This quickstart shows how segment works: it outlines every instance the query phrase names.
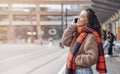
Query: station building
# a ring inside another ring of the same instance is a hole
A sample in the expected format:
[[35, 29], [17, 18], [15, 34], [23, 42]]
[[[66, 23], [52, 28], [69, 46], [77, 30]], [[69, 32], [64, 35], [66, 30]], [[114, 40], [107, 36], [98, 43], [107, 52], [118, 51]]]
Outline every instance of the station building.
[[118, 0], [77, 0], [0, 0], [0, 43], [25, 43], [40, 42], [40, 40], [46, 40], [46, 41], [51, 37], [56, 40], [59, 40], [61, 37], [63, 33], [63, 32], [69, 25], [75, 17], [79, 15], [80, 11], [86, 8], [92, 8], [96, 13], [101, 24], [103, 29], [108, 30], [109, 30], [115, 35], [117, 40], [120, 40], [120, 1]]
[[80, 11], [85, 8], [90, 6], [92, 2], [89, 0], [53, 0], [0, 0], [0, 43], [25, 43], [34, 41], [38, 41], [41, 39], [46, 40], [50, 37], [52, 37], [55, 39], [60, 39], [64, 30], [71, 22], [75, 16], [79, 15]]

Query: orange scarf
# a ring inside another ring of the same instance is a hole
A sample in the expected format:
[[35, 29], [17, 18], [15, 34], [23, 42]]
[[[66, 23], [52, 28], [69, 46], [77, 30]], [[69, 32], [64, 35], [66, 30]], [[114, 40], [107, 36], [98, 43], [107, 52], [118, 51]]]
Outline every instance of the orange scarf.
[[67, 60], [66, 63], [66, 74], [76, 74], [75, 71], [75, 64], [74, 63], [76, 54], [78, 51], [78, 50], [86, 37], [88, 34], [89, 33], [93, 33], [91, 34], [95, 35], [96, 39], [97, 37], [98, 45], [98, 54], [99, 52], [98, 60], [96, 66], [96, 70], [100, 73], [106, 73], [107, 72], [106, 68], [106, 64], [105, 61], [103, 48], [101, 38], [97, 31], [96, 31], [93, 29], [86, 26], [82, 26], [84, 27], [78, 27], [78, 33], [80, 33], [80, 34], [77, 39], [73, 48], [71, 49], [70, 50], [68, 54]]

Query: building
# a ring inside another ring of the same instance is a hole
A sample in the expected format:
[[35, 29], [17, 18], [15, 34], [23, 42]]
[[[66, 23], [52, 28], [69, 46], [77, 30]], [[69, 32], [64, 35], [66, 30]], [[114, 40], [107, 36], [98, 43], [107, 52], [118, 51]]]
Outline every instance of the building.
[[79, 14], [80, 10], [84, 8], [85, 7], [89, 7], [92, 2], [89, 0], [53, 0], [0, 0], [0, 43], [30, 43], [34, 41], [36, 41], [42, 39], [46, 39], [46, 41], [49, 37], [53, 37], [55, 39], [60, 39], [61, 36], [64, 30], [67, 26], [73, 19], [73, 18]]

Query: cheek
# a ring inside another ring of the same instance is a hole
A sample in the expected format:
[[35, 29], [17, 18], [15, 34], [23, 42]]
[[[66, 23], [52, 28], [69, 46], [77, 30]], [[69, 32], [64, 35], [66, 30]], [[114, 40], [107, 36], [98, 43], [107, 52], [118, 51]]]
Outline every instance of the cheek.
[[81, 23], [82, 22], [86, 22], [88, 20], [85, 18], [80, 18]]
[[84, 21], [84, 18], [80, 18], [80, 21]]
[[84, 23], [88, 23], [88, 20], [87, 19], [83, 19], [83, 21]]

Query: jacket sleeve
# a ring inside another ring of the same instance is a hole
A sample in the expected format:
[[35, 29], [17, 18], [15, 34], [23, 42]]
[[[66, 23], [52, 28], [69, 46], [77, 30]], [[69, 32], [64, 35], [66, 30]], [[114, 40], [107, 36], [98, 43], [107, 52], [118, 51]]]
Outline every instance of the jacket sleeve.
[[74, 34], [77, 30], [77, 25], [73, 24], [72, 25], [68, 25], [70, 26], [64, 31], [62, 38], [62, 41], [61, 41], [63, 45], [70, 47], [72, 40], [73, 39], [75, 34]]
[[93, 65], [97, 62], [98, 56], [98, 44], [97, 39], [94, 35], [90, 35], [92, 36], [88, 37], [85, 43], [83, 49], [84, 47], [84, 53], [82, 53], [77, 56], [76, 56], [75, 60], [75, 64], [79, 66], [85, 67], [89, 67]]

